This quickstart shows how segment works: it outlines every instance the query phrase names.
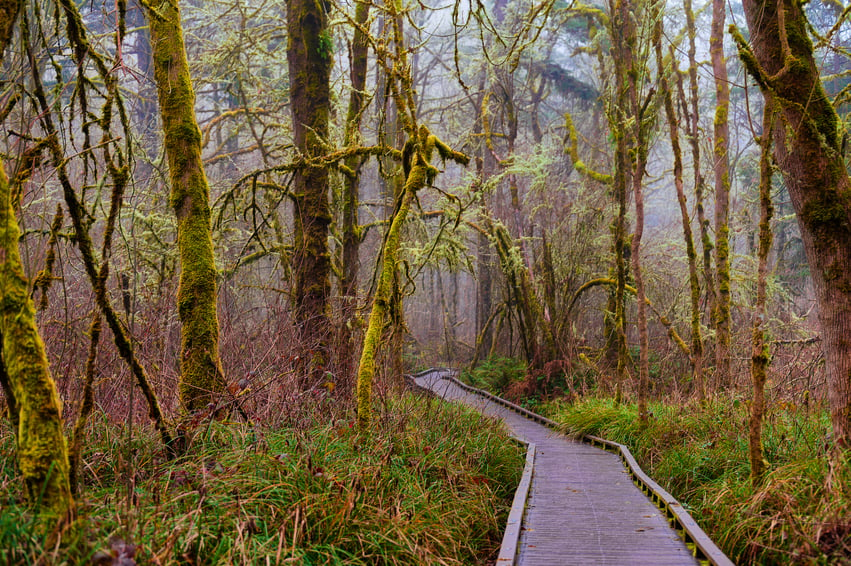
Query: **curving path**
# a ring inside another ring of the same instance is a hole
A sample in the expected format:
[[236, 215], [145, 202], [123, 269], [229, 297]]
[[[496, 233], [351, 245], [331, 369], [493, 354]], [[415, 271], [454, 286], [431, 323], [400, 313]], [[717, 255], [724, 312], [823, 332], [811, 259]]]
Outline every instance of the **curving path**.
[[465, 390], [445, 378], [447, 371], [435, 371], [414, 378], [417, 384], [445, 399], [463, 402], [488, 415], [502, 419], [511, 433], [522, 441], [536, 444], [534, 472], [517, 551], [516, 563], [523, 566], [598, 565], [694, 565], [698, 562], [659, 509], [637, 488], [617, 455], [566, 437], [480, 396]]

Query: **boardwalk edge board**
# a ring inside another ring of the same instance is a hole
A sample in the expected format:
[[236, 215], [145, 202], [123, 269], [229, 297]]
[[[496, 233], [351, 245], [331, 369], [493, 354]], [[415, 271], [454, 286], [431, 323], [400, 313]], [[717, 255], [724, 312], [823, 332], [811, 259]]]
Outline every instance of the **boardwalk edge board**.
[[[716, 566], [734, 566], [733, 562], [722, 552], [678, 501], [651, 478], [639, 467], [634, 457], [625, 445], [590, 435], [582, 435], [578, 440], [618, 454], [635, 483], [666, 516], [669, 522], [684, 540], [695, 557], [702, 562]], [[484, 390], [473, 387], [460, 381], [453, 374], [457, 371], [447, 368], [433, 368], [416, 373], [411, 377], [417, 377], [436, 372], [446, 372], [444, 377], [463, 389], [482, 396], [532, 420], [560, 432], [562, 427], [555, 422]]]
[[518, 552], [519, 541], [534, 469], [536, 447], [535, 443], [526, 443], [518, 439], [518, 442], [527, 446], [525, 467], [516, 490], [510, 512], [508, 517], [500, 550], [496, 563], [497, 566], [514, 566]]
[[[536, 445], [512, 436], [511, 439], [526, 447], [526, 457], [524, 469], [514, 495], [498, 556], [496, 562], [496, 566], [515, 566], [519, 549], [519, 542], [534, 470], [536, 450]], [[445, 371], [433, 368], [404, 376], [408, 387], [421, 393], [434, 397], [438, 397], [436, 393], [417, 384], [415, 379], [436, 371]]]

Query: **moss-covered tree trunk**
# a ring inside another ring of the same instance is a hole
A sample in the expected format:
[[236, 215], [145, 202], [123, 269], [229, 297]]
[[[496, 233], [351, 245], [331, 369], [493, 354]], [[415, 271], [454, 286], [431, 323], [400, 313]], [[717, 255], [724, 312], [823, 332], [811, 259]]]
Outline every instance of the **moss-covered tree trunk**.
[[[692, 380], [699, 399], [703, 399], [705, 395], [703, 379], [703, 341], [701, 329], [700, 288], [696, 251], [688, 208], [688, 204], [684, 189], [682, 153], [680, 144], [678, 120], [675, 109], [668, 72], [665, 68], [661, 42], [662, 21], [660, 18], [657, 23], [660, 29], [655, 39], [657, 66], [660, 77], [660, 87], [667, 119], [673, 159], [673, 169], [675, 189], [679, 206], [688, 263], [691, 307], [691, 343], [690, 359], [692, 366]], [[672, 52], [670, 60], [674, 66], [676, 60]], [[675, 66], [674, 72], [678, 72]], [[680, 87], [682, 82], [678, 80]]]
[[[631, 245], [631, 259], [637, 297], [637, 326], [639, 338], [639, 356], [638, 403], [639, 419], [644, 423], [647, 419], [647, 399], [649, 391], [649, 339], [648, 335], [646, 295], [641, 259], [641, 248], [644, 226], [644, 213], [643, 180], [647, 162], [648, 146], [645, 122], [645, 109], [649, 106], [640, 99], [642, 77], [647, 77], [647, 70], [634, 51], [637, 47], [636, 15], [637, 7], [628, 0], [620, 0], [619, 18], [623, 42], [620, 47], [620, 55], [624, 59], [623, 64], [625, 69], [629, 95], [629, 119], [632, 126], [632, 165], [631, 178], [635, 209], [635, 225]], [[650, 14], [660, 17], [653, 9]]]
[[[20, 234], [11, 187], [3, 166], [0, 161], [0, 340], [0, 363], [3, 367], [4, 388], [12, 419], [16, 424], [18, 465], [23, 477], [26, 497], [33, 503], [63, 515], [74, 505], [69, 482], [69, 464], [67, 446], [62, 424], [62, 406], [53, 380], [50, 374], [44, 346], [35, 323], [35, 308], [30, 294], [29, 283], [24, 272], [18, 245]], [[16, 20], [23, 3], [19, 0], [2, 0], [0, 4], [0, 63], [10, 41]]]
[[209, 186], [201, 161], [201, 136], [195, 115], [195, 96], [189, 72], [178, 1], [166, 1], [154, 5], [158, 13], [148, 13], [155, 76], [171, 183], [171, 203], [178, 221], [177, 241], [181, 268], [177, 301], [181, 328], [181, 364], [180, 393], [181, 403], [188, 412], [197, 411], [216, 401], [226, 385], [219, 362], [216, 275], [212, 240]]
[[382, 247], [381, 264], [358, 369], [357, 394], [357, 414], [359, 430], [365, 431], [369, 428], [372, 417], [372, 386], [376, 371], [376, 358], [379, 352], [384, 327], [392, 310], [401, 306], [394, 303], [395, 276], [403, 226], [418, 191], [425, 187], [438, 172], [430, 163], [433, 151], [437, 149], [443, 159], [451, 159], [465, 164], [469, 161], [466, 156], [455, 152], [441, 142], [423, 126], [418, 131], [415, 138], [407, 141], [405, 154], [411, 154], [411, 164], [407, 174], [404, 188], [393, 216]]
[[828, 380], [828, 394], [834, 441], [840, 447], [851, 448], [851, 181], [845, 168], [838, 116], [821, 83], [802, 5], [798, 0], [745, 0], [743, 4], [750, 33], [750, 46], [738, 35], [739, 52], [750, 74], [756, 78], [762, 91], [777, 104], [778, 112], [774, 149], [775, 160], [783, 174], [797, 217], [819, 306], [819, 315]]
[[[477, 280], [476, 317], [477, 344], [490, 344], [493, 340], [493, 329], [490, 323], [493, 312], [492, 282], [493, 276], [493, 263], [491, 253], [491, 244], [486, 232], [482, 230], [477, 232], [476, 252], [477, 256], [476, 271]], [[480, 154], [476, 159], [476, 165], [478, 181], [481, 185], [492, 176], [495, 168], [493, 155], [485, 143], [481, 143], [479, 148]], [[476, 106], [479, 111], [479, 115], [473, 127], [473, 133], [481, 139], [482, 129], [482, 105], [480, 99]], [[479, 190], [479, 195], [482, 214], [488, 212], [488, 201], [484, 191]], [[481, 79], [481, 90], [484, 90], [484, 79]]]
[[764, 387], [767, 379], [767, 370], [770, 357], [763, 330], [763, 322], [766, 317], [768, 259], [772, 243], [771, 219], [773, 214], [771, 194], [771, 178], [772, 174], [771, 155], [774, 106], [770, 98], [766, 102], [764, 110], [760, 165], [760, 212], [758, 258], [757, 292], [752, 331], [752, 354], [751, 371], [753, 390], [753, 397], [750, 409], [749, 428], [749, 452], [751, 468], [751, 480], [754, 486], [760, 483], [766, 471], [766, 464], [764, 459], [761, 433], [766, 404]]
[[701, 245], [702, 267], [702, 273], [706, 295], [707, 310], [710, 314], [714, 311], [715, 297], [715, 287], [712, 269], [712, 254], [713, 246], [709, 233], [709, 222], [706, 218], [703, 193], [705, 182], [702, 173], [700, 155], [700, 126], [698, 76], [698, 64], [696, 56], [696, 27], [691, 0], [684, 0], [684, 8], [689, 40], [688, 55], [689, 67], [688, 71], [689, 83], [688, 104], [684, 91], [682, 95], [683, 103], [690, 108], [687, 128], [691, 150], [696, 214]]
[[[618, 0], [613, 4], [610, 20], [611, 53], [613, 61], [615, 93], [610, 103], [609, 116], [610, 127], [615, 139], [615, 172], [613, 178], [613, 187], [618, 207], [614, 230], [617, 282], [615, 294], [615, 329], [618, 347], [618, 355], [615, 398], [618, 403], [621, 397], [621, 391], [627, 375], [628, 357], [626, 334], [625, 294], [627, 273], [627, 264], [630, 260], [626, 256], [627, 243], [626, 228], [627, 191], [635, 187], [633, 178], [634, 132], [626, 130], [630, 121], [635, 122], [633, 95], [638, 96], [633, 91], [636, 82], [633, 51], [636, 41], [633, 10], [634, 6], [630, 0]], [[635, 246], [630, 245], [630, 255], [634, 254]]]
[[21, 261], [18, 245], [20, 230], [16, 219], [11, 188], [4, 169], [0, 164], [0, 298], [0, 336], [2, 340], [2, 359], [8, 381], [9, 405], [12, 421], [16, 423], [18, 465], [23, 476], [26, 495], [29, 500], [60, 513], [67, 511], [73, 504], [69, 481], [69, 465], [67, 447], [62, 424], [62, 406], [54, 383], [50, 374], [44, 346], [35, 323], [35, 310]]
[[715, 185], [715, 251], [717, 296], [715, 301], [714, 320], [716, 331], [716, 383], [723, 388], [731, 386], [730, 343], [730, 276], [729, 253], [729, 228], [728, 224], [730, 183], [728, 154], [729, 138], [728, 113], [730, 98], [728, 77], [723, 47], [723, 37], [726, 5], [724, 0], [713, 0], [713, 14], [710, 38], [710, 53], [714, 75], [716, 98], [716, 107], [714, 123], [714, 153], [713, 157]]
[[72, 507], [73, 501], [69, 481], [69, 465], [67, 445], [62, 426], [62, 406], [50, 372], [44, 346], [36, 326], [34, 306], [18, 249], [20, 230], [16, 219], [11, 189], [4, 170], [0, 165], [0, 298], [0, 335], [2, 339], [2, 356], [13, 400], [9, 407], [17, 412], [12, 421], [17, 421], [17, 451], [18, 463], [24, 482], [26, 497], [33, 502], [62, 514]]
[[[628, 361], [628, 354], [626, 334], [625, 292], [627, 276], [627, 261], [625, 257], [626, 241], [626, 221], [628, 161], [626, 135], [620, 128], [613, 128], [616, 139], [615, 148], [615, 172], [613, 178], [613, 187], [618, 208], [618, 212], [614, 224], [614, 239], [616, 282], [614, 297], [614, 333], [616, 348], [615, 402], [620, 404], [624, 384], [626, 380]], [[618, 91], [618, 98], [622, 103], [624, 99], [622, 87]], [[610, 124], [614, 125], [614, 116], [610, 116]]]
[[[330, 256], [328, 244], [329, 225], [331, 220], [328, 190], [328, 169], [323, 166], [298, 168], [294, 173], [292, 185], [294, 212], [294, 244], [292, 258], [292, 270], [294, 275], [293, 298], [294, 313], [298, 327], [301, 365], [298, 369], [302, 387], [316, 383], [322, 376], [328, 361], [328, 343], [331, 331], [328, 310], [328, 298], [330, 294]], [[287, 0], [288, 60], [290, 83], [290, 102], [293, 118], [294, 144], [305, 159], [323, 155], [328, 140], [330, 105], [330, 72], [332, 64], [332, 39], [328, 28], [328, 3], [318, 0]]]
[[366, 331], [357, 374], [357, 414], [359, 430], [367, 431], [372, 419], [372, 387], [376, 371], [376, 361], [385, 324], [392, 307], [391, 303], [394, 290], [397, 256], [401, 241], [401, 231], [417, 192], [426, 185], [427, 171], [430, 166], [424, 157], [417, 152], [412, 166], [408, 175], [399, 204], [391, 220], [382, 248], [382, 263]]
[[[358, 217], [360, 174], [363, 158], [355, 155], [346, 160], [346, 175], [344, 179], [342, 226], [342, 270], [340, 285], [343, 300], [342, 319], [339, 324], [339, 349], [338, 354], [341, 390], [350, 392], [354, 384], [354, 328], [351, 323], [354, 320], [358, 297], [357, 283], [359, 266], [359, 249], [361, 237], [358, 227]], [[359, 143], [361, 118], [364, 111], [364, 93], [367, 72], [368, 44], [365, 27], [368, 23], [371, 1], [358, 2], [355, 11], [355, 27], [353, 40], [351, 46], [351, 91], [346, 120], [345, 142], [347, 147]]]

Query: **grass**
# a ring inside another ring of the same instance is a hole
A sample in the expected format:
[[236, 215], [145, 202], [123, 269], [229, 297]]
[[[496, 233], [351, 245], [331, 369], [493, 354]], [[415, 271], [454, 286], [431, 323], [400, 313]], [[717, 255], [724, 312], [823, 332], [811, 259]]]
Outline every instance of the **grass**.
[[0, 433], [0, 564], [74, 564], [130, 558], [141, 564], [353, 564], [376, 565], [427, 564], [483, 564], [496, 553], [512, 495], [523, 466], [523, 450], [508, 440], [496, 423], [465, 408], [407, 394], [385, 406], [369, 440], [357, 436], [353, 416], [328, 424], [317, 418], [304, 427], [259, 431], [241, 424], [210, 423], [199, 428], [187, 454], [177, 461], [166, 461], [151, 429], [137, 434], [128, 450], [121, 428], [104, 419], [90, 426], [77, 522], [61, 530], [41, 524], [20, 498], [21, 486], [14, 469], [13, 439], [7, 428]]
[[592, 434], [628, 445], [643, 469], [680, 500], [709, 535], [733, 561], [739, 564], [851, 564], [851, 462], [848, 455], [833, 459], [826, 450], [829, 422], [825, 412], [786, 405], [774, 407], [767, 417], [764, 429], [765, 458], [769, 463], [769, 472], [762, 485], [754, 489], [750, 482], [747, 446], [747, 404], [736, 399], [719, 397], [705, 404], [679, 406], [651, 403], [653, 418], [646, 428], [639, 427], [635, 405], [616, 405], [609, 399], [589, 398], [573, 404], [555, 402], [542, 406], [542, 411], [574, 434]]
[[527, 370], [525, 362], [516, 358], [490, 357], [474, 368], [464, 368], [459, 376], [460, 380], [474, 387], [488, 391], [497, 395], [503, 395], [513, 385], [523, 380]]

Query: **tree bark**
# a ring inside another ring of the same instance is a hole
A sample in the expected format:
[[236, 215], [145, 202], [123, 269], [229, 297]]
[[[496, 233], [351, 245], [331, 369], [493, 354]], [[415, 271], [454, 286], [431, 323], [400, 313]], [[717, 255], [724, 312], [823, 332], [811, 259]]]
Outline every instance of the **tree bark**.
[[[703, 340], [701, 332], [700, 288], [696, 252], [686, 196], [684, 191], [682, 153], [679, 138], [678, 122], [669, 83], [668, 74], [664, 67], [661, 43], [661, 33], [658, 33], [656, 43], [657, 68], [660, 75], [660, 87], [663, 94], [665, 111], [668, 123], [671, 146], [674, 162], [673, 170], [675, 187], [680, 211], [688, 264], [691, 306], [691, 345], [690, 359], [692, 366], [692, 380], [700, 400], [705, 397], [703, 378]], [[672, 52], [671, 60], [673, 65], [676, 60]], [[657, 25], [662, 26], [661, 18]], [[676, 67], [673, 72], [679, 74]], [[683, 84], [678, 80], [679, 85]]]
[[157, 6], [158, 14], [148, 13], [155, 77], [163, 129], [165, 150], [169, 165], [171, 192], [170, 201], [177, 218], [177, 241], [181, 267], [177, 300], [181, 329], [181, 360], [180, 397], [183, 407], [190, 412], [202, 409], [211, 403], [215, 404], [225, 388], [225, 380], [220, 367], [218, 344], [219, 332], [216, 301], [217, 295], [216, 269], [212, 242], [209, 186], [201, 161], [201, 135], [195, 115], [195, 97], [186, 56], [180, 12], [177, 1], [164, 1]]
[[[339, 370], [340, 389], [349, 393], [354, 385], [354, 332], [350, 322], [354, 320], [358, 297], [359, 248], [361, 241], [358, 220], [360, 174], [363, 158], [355, 155], [346, 160], [347, 174], [344, 178], [344, 185], [342, 231], [342, 273], [340, 284], [343, 303], [339, 337]], [[359, 27], [355, 27], [353, 40], [351, 46], [351, 90], [346, 121], [345, 143], [348, 148], [360, 142], [361, 117], [364, 111], [364, 93], [367, 73], [368, 39], [362, 28], [368, 25], [370, 1], [357, 2], [355, 13], [355, 22]]]
[[710, 53], [713, 69], [716, 94], [716, 107], [714, 123], [714, 167], [715, 189], [715, 232], [716, 236], [715, 249], [717, 296], [715, 302], [714, 318], [716, 331], [716, 383], [722, 387], [729, 387], [732, 383], [730, 360], [730, 277], [729, 254], [729, 228], [728, 224], [730, 183], [728, 154], [729, 136], [728, 115], [730, 94], [726, 64], [723, 47], [723, 36], [726, 12], [724, 0], [713, 0], [713, 14], [710, 38]]
[[851, 448], [851, 182], [845, 168], [837, 114], [823, 88], [813, 55], [813, 46], [808, 36], [807, 21], [801, 5], [797, 0], [745, 0], [743, 4], [751, 37], [749, 46], [740, 34], [735, 34], [740, 54], [750, 74], [756, 78], [764, 95], [773, 99], [778, 106], [779, 114], [776, 127], [774, 151], [775, 159], [783, 174], [797, 217], [819, 306], [819, 316], [828, 380], [828, 393], [834, 441], [838, 447]]
[[766, 316], [768, 259], [772, 242], [771, 220], [773, 213], [771, 197], [771, 178], [772, 172], [770, 152], [771, 153], [774, 107], [770, 97], [765, 104], [763, 120], [763, 133], [761, 142], [760, 175], [760, 212], [758, 258], [757, 293], [752, 330], [752, 356], [751, 371], [753, 391], [749, 422], [749, 452], [751, 468], [751, 481], [755, 487], [761, 482], [766, 470], [762, 444], [762, 424], [766, 407], [765, 393], [764, 389], [767, 377], [767, 370], [770, 358], [762, 326]]
[[[33, 503], [62, 515], [71, 509], [74, 503], [70, 487], [68, 451], [62, 424], [62, 405], [50, 372], [44, 346], [35, 323], [35, 309], [19, 253], [20, 228], [17, 221], [11, 188], [2, 163], [0, 161], [0, 298], [0, 338], [2, 342], [0, 356], [4, 371], [4, 387], [13, 423], [16, 423], [18, 466], [23, 477], [26, 497]], [[23, 3], [18, 0], [3, 0], [0, 4], [0, 63], [10, 41], [15, 23]]]
[[[299, 376], [302, 388], [321, 379], [328, 361], [328, 342], [331, 330], [328, 312], [328, 300], [330, 293], [330, 255], [328, 245], [329, 227], [331, 220], [328, 192], [328, 169], [323, 166], [298, 168], [294, 173], [292, 186], [294, 213], [294, 243], [292, 262], [294, 278], [293, 307], [299, 334], [300, 360]], [[330, 77], [333, 43], [328, 27], [328, 5], [325, 1], [307, 0], [287, 0], [288, 62], [291, 87], [290, 92], [295, 148], [307, 159], [324, 154], [329, 134], [330, 96]]]

